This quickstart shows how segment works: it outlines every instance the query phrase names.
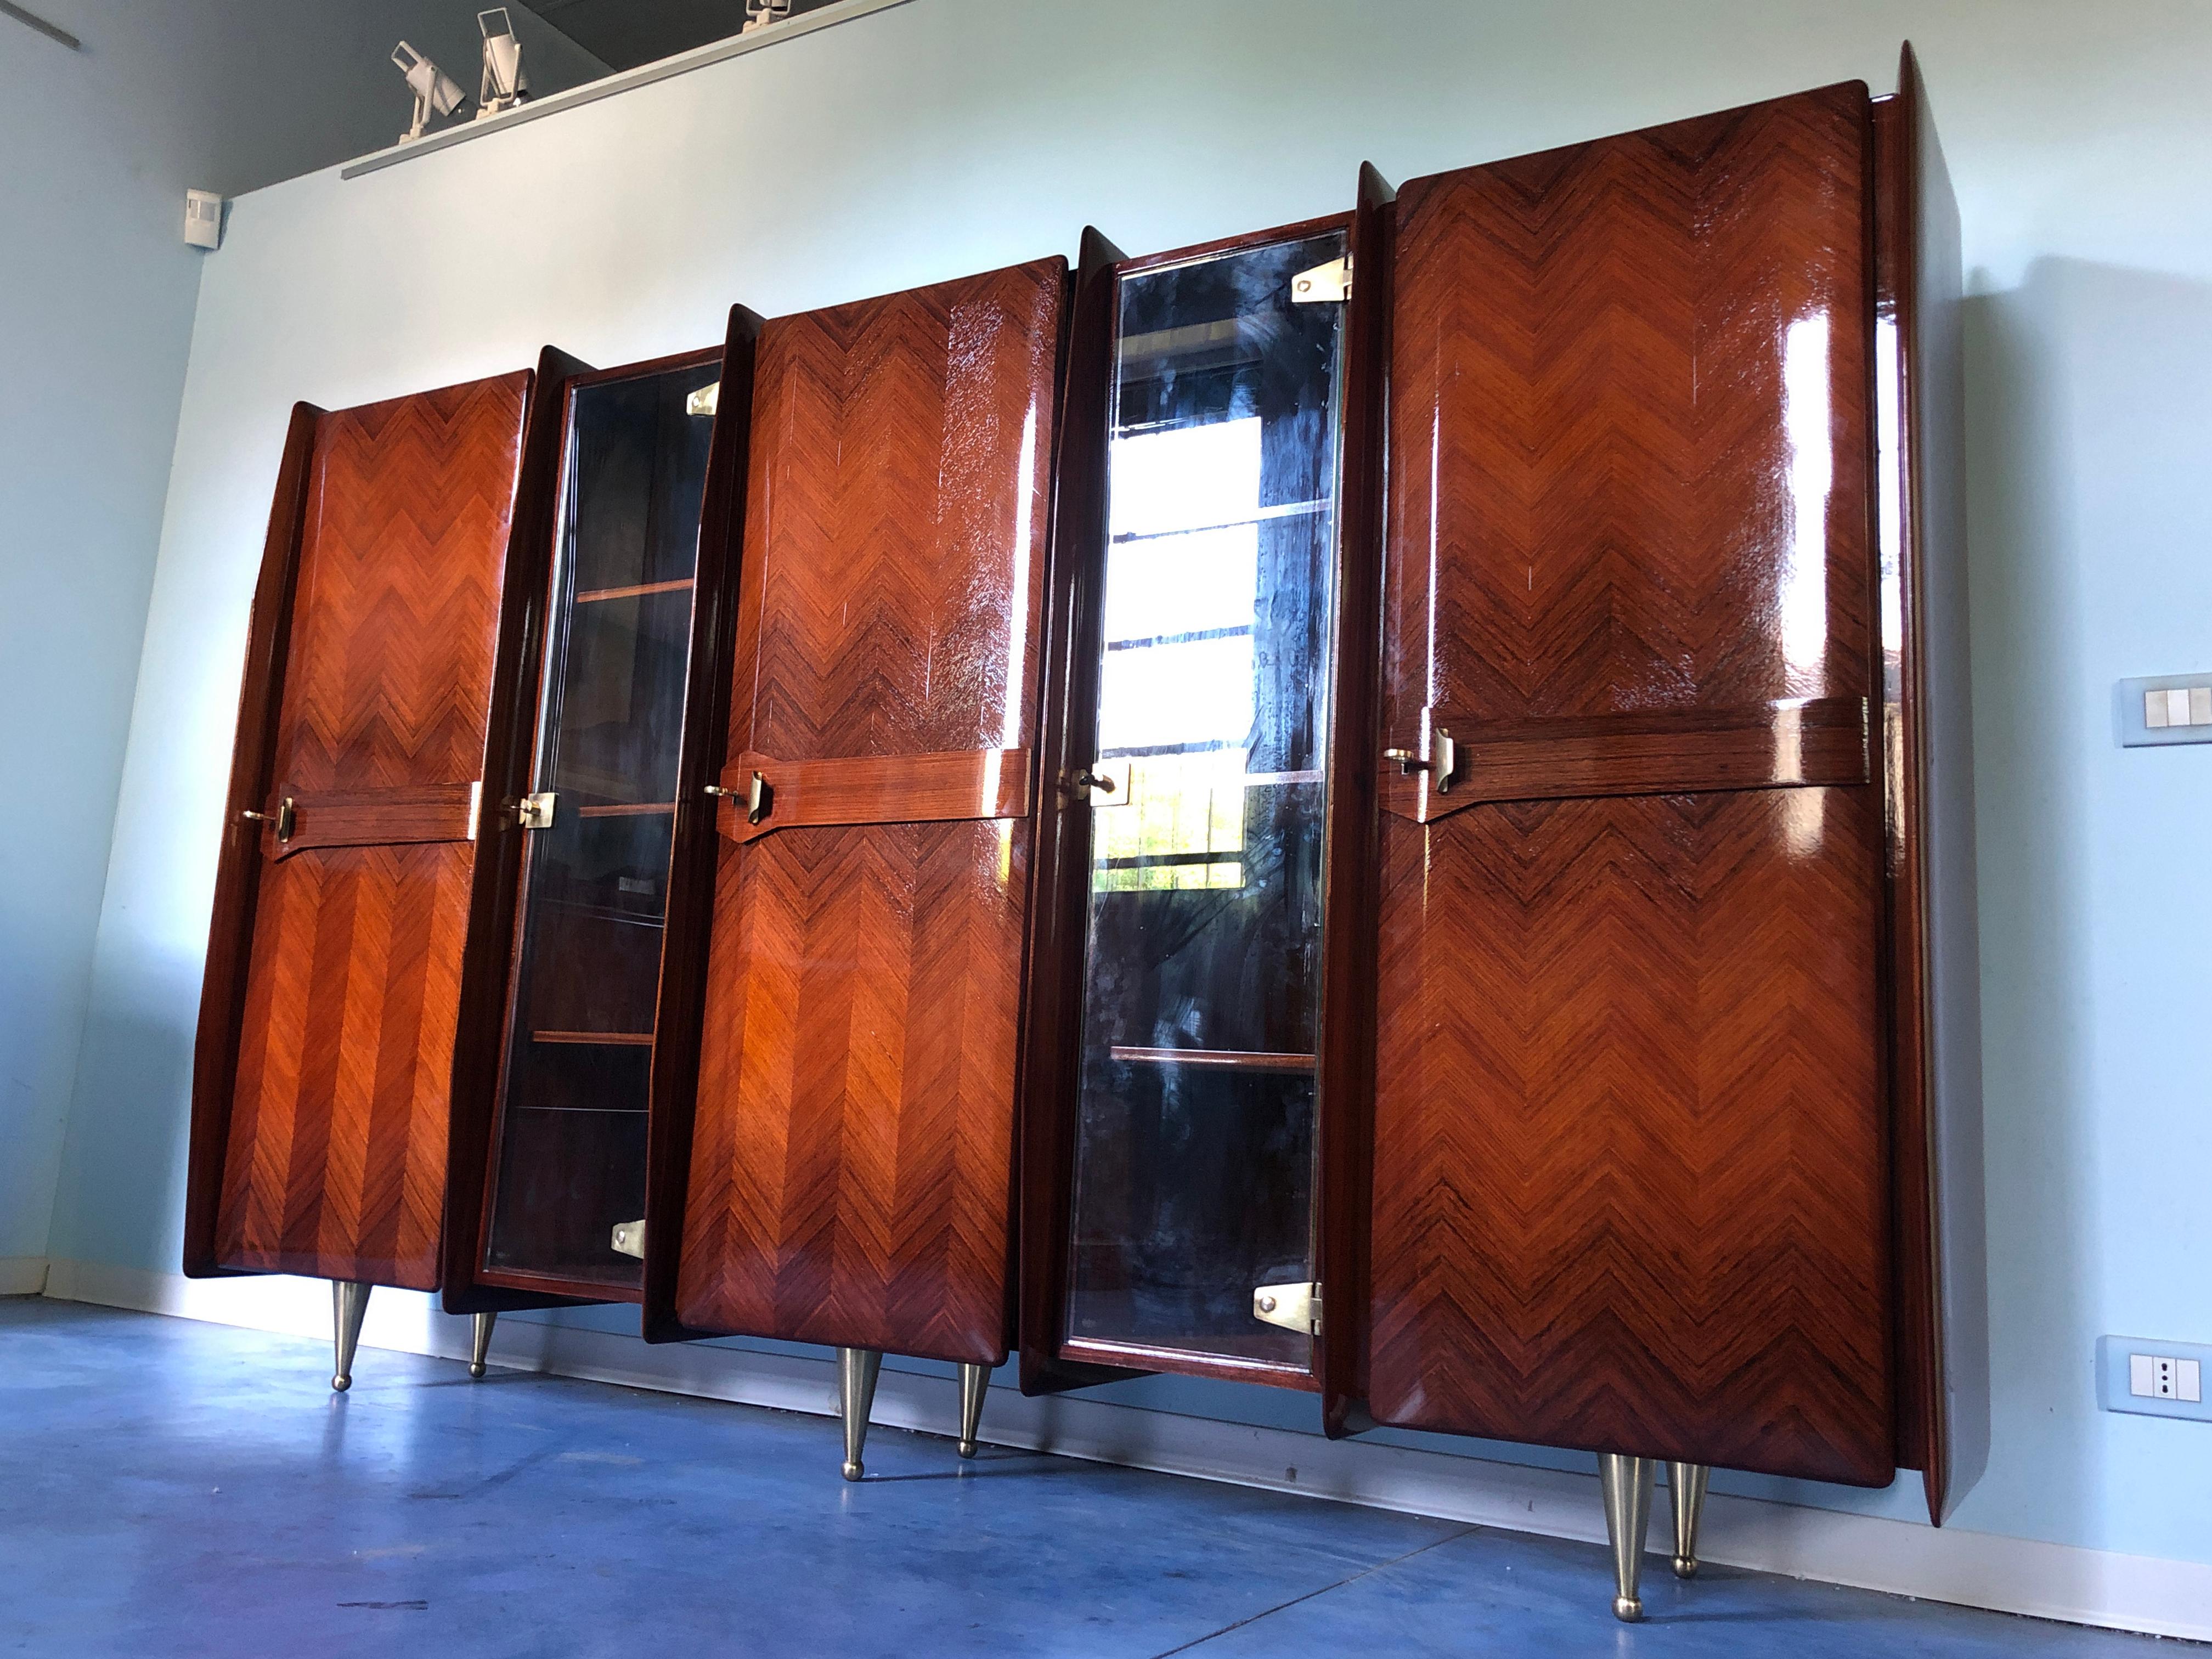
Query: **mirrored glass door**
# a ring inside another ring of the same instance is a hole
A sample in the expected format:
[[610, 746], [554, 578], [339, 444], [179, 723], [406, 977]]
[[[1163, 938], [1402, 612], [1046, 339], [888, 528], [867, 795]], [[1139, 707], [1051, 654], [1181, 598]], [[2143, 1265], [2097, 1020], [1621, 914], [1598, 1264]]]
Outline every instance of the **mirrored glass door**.
[[1096, 757], [1073, 1239], [1064, 1351], [1070, 1356], [1156, 1367], [1183, 1358], [1297, 1380], [1312, 1370], [1311, 1335], [1255, 1316], [1255, 1290], [1313, 1279], [1316, 1031], [1322, 963], [1322, 884], [1343, 305], [1296, 279], [1345, 256], [1345, 233], [1334, 230], [1125, 272], [1120, 278]]
[[694, 395], [715, 384], [720, 361], [714, 353], [659, 372], [592, 378], [570, 389], [562, 486], [542, 666], [527, 845], [495, 1137], [484, 1265], [490, 1282], [635, 1293], [642, 1263], [612, 1247], [613, 1228], [643, 1217], [647, 1115], [697, 541], [712, 419]]

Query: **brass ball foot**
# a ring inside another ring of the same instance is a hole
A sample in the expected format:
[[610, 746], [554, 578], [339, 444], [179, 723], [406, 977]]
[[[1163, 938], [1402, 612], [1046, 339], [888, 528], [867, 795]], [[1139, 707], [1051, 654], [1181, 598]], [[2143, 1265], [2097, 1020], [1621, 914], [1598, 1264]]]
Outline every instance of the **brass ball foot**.
[[848, 1482], [859, 1482], [864, 1476], [864, 1465], [857, 1461], [848, 1461], [842, 1465], [842, 1478]]
[[346, 1392], [350, 1387], [350, 1378], [349, 1375], [337, 1374], [331, 1378], [331, 1386], [333, 1391], [339, 1393]]
[[1677, 1556], [1672, 1559], [1672, 1570], [1677, 1579], [1686, 1580], [1693, 1579], [1698, 1575], [1699, 1563], [1696, 1558]]
[[481, 1362], [471, 1362], [469, 1366], [469, 1374], [472, 1379], [482, 1379], [486, 1374], [487, 1367]]
[[1643, 1617], [1643, 1607], [1639, 1598], [1617, 1595], [1612, 1606], [1615, 1618], [1624, 1623], [1641, 1622]]
[[957, 1455], [963, 1459], [974, 1459], [978, 1454], [978, 1443], [971, 1439], [963, 1439], [957, 1443]]

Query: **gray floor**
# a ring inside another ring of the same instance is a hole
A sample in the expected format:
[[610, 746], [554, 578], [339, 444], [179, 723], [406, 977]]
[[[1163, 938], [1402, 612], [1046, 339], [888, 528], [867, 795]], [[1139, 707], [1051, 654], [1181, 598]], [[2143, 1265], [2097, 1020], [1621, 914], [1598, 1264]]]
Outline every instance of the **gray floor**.
[[829, 1420], [514, 1372], [471, 1383], [459, 1364], [363, 1350], [350, 1395], [330, 1395], [325, 1345], [192, 1322], [20, 1297], [0, 1303], [0, 1652], [40, 1655], [474, 1656], [911, 1656], [1418, 1655], [1942, 1656], [1946, 1659], [2141, 1655], [2148, 1641], [1720, 1569], [1686, 1587], [1660, 1571], [1646, 1580], [1650, 1622], [1631, 1629], [1610, 1619], [1608, 1568], [1595, 1547], [1035, 1455], [991, 1451], [963, 1466], [946, 1439], [877, 1429], [860, 1486], [836, 1478], [836, 1426]]

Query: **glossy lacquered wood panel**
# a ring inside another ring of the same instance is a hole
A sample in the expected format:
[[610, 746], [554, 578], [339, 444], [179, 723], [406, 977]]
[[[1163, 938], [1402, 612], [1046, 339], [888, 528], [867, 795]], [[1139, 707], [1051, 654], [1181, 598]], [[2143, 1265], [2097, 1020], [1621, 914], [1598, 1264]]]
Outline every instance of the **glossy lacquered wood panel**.
[[1366, 1422], [1374, 1042], [1372, 1000], [1378, 933], [1380, 636], [1386, 478], [1387, 399], [1395, 251], [1395, 191], [1371, 165], [1362, 165], [1349, 250], [1354, 279], [1345, 331], [1333, 663], [1335, 673], [1329, 740], [1323, 933], [1327, 941], [1318, 1039], [1316, 1269], [1329, 1312], [1315, 1351], [1326, 1434], [1337, 1438]]
[[273, 823], [264, 828], [271, 854], [279, 860], [318, 848], [471, 840], [475, 833], [471, 808], [477, 792], [472, 783], [446, 783], [362, 790], [281, 791], [266, 803], [266, 815], [272, 819], [289, 809], [293, 817], [289, 833], [280, 836]]
[[[1955, 1254], [1960, 1282], [1978, 1284], [1979, 1149], [1978, 1031], [1974, 1006], [1972, 809], [1963, 500], [1963, 381], [1959, 327], [1960, 256], [1958, 213], [1916, 58], [1909, 44], [1901, 53], [1898, 93], [1874, 107], [1878, 207], [1875, 259], [1877, 383], [1884, 405], [1881, 479], [1881, 677], [1890, 932], [1887, 959], [1893, 1038], [1899, 1367], [1899, 1462], [1922, 1471], [1931, 1519], [1939, 1523], [1987, 1458], [1987, 1346], [1974, 1293], [1947, 1306], [1944, 1261]], [[1946, 975], [1936, 975], [1940, 925], [1946, 915], [1959, 917], [1940, 942]], [[1947, 1237], [1946, 1212], [1959, 1219], [1964, 1237]]]
[[[1026, 749], [987, 749], [949, 753], [867, 757], [793, 762], [752, 751], [743, 752], [722, 774], [719, 827], [732, 839], [744, 843], [784, 829], [808, 826], [1028, 817], [1031, 804], [1030, 753]], [[763, 815], [756, 822], [744, 803], [756, 775], [767, 791]]]
[[484, 1284], [478, 1279], [488, 1212], [489, 1170], [526, 836], [506, 805], [528, 791], [532, 751], [537, 670], [547, 630], [550, 558], [561, 485], [567, 387], [593, 370], [586, 362], [549, 344], [541, 349], [526, 416], [509, 538], [490, 705], [487, 718], [480, 838], [471, 873], [470, 915], [456, 1031], [447, 1157], [447, 1197], [441, 1255], [442, 1306], [448, 1313], [470, 1314], [565, 1304], [569, 1298]]
[[1096, 728], [1098, 654], [1103, 648], [1103, 585], [1108, 532], [1107, 483], [1116, 301], [1115, 267], [1124, 253], [1094, 227], [1085, 227], [1071, 286], [1063, 357], [1063, 398], [1054, 473], [1052, 555], [1044, 636], [1039, 769], [1043, 809], [1036, 815], [1036, 869], [1028, 942], [1018, 1178], [1018, 1298], [1019, 1386], [1026, 1395], [1054, 1393], [1142, 1374], [1141, 1369], [1060, 1359], [1073, 1165], [1074, 1102], [1078, 1091], [1085, 910], [1090, 879], [1088, 823], [1060, 791], [1060, 782], [1089, 763]]
[[1791, 790], [1484, 806], [1426, 829], [1386, 817], [1375, 1191], [1373, 1413], [1392, 1424], [1877, 1485], [1891, 1473], [1885, 1122], [1875, 986], [1877, 823], [1869, 791]]
[[[1477, 802], [1424, 825], [1384, 813], [1370, 1401], [1382, 1421], [1878, 1485], [1893, 1468], [1884, 1023], [1875, 985], [1881, 922], [1879, 799], [1863, 777], [1872, 647], [1867, 97], [1856, 83], [1405, 185], [1396, 207], [1383, 708], [1387, 741], [1425, 753], [1433, 727], [1525, 733], [1534, 722], [1577, 722], [1512, 787], [1552, 799]], [[1804, 787], [1715, 788], [1710, 736], [1679, 753], [1676, 776], [1653, 764], [1650, 733], [1728, 728], [1739, 710], [1764, 710], [1765, 780]], [[1780, 777], [1773, 706], [1829, 708], [1846, 742]]]
[[676, 1314], [677, 1280], [684, 1225], [720, 850], [715, 799], [706, 793], [726, 764], [749, 474], [749, 455], [758, 340], [764, 319], [741, 305], [730, 312], [701, 516], [660, 977], [657, 993], [647, 1154], [646, 1215], [648, 1241], [641, 1282], [642, 1334], [648, 1343], [686, 1340], [711, 1334], [685, 1326]]
[[[682, 1325], [994, 1364], [1006, 1354], [1013, 1138], [1031, 824], [1024, 818], [798, 827], [720, 850], [676, 1312]], [[1033, 747], [1066, 264], [1055, 259], [767, 324], [758, 343], [745, 543], [726, 762], [758, 753], [799, 764]]]
[[[216, 1231], [220, 1265], [430, 1288], [438, 1284], [449, 1089], [474, 844], [462, 841], [404, 847], [328, 847], [268, 861], [260, 871]], [[528, 373], [320, 416], [300, 541], [275, 742], [261, 794], [460, 787], [480, 776]]]
[[245, 812], [265, 803], [271, 759], [275, 752], [302, 526], [307, 504], [319, 409], [302, 402], [294, 407], [283, 447], [249, 625], [232, 765], [221, 836], [209, 946], [195, 1045], [182, 1266], [188, 1277], [219, 1276], [227, 1271], [216, 1261], [216, 1235], [238, 1059], [237, 1038], [246, 996], [264, 840]]
[[1387, 767], [1382, 792], [1385, 810], [1426, 823], [1483, 802], [1647, 793], [1673, 793], [1760, 787], [1859, 785], [1870, 781], [1869, 710], [1865, 698], [1833, 697], [1778, 702], [1747, 708], [1698, 708], [1502, 721], [1462, 720], [1445, 710], [1431, 711], [1431, 723], [1454, 740], [1454, 763], [1448, 788], [1438, 789], [1436, 773]]

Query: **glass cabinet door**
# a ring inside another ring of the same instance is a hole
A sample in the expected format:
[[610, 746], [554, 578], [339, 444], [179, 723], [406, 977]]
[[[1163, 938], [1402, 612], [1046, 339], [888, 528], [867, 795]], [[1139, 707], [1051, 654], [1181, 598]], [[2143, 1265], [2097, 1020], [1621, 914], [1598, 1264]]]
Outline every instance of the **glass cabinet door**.
[[1313, 1369], [1311, 1336], [1255, 1317], [1255, 1289], [1314, 1279], [1316, 1034], [1322, 963], [1322, 886], [1343, 304], [1294, 300], [1294, 278], [1345, 256], [1346, 233], [1335, 230], [1126, 271], [1120, 276], [1099, 691], [1094, 787], [1072, 1244], [1064, 1352], [1158, 1369], [1182, 1361], [1302, 1382]]
[[714, 353], [659, 372], [582, 379], [568, 391], [562, 483], [540, 677], [531, 804], [538, 809], [526, 845], [493, 1160], [483, 1267], [491, 1283], [635, 1295], [642, 1263], [611, 1248], [613, 1227], [643, 1217], [648, 1093], [697, 542], [712, 422], [691, 396], [717, 381], [720, 357]]

